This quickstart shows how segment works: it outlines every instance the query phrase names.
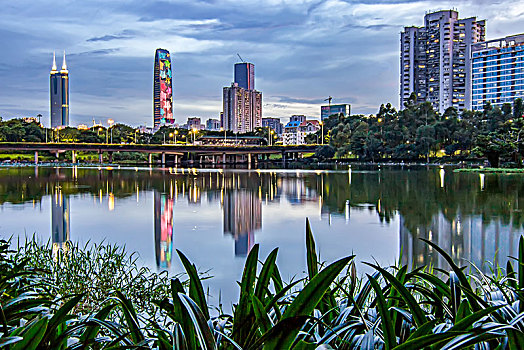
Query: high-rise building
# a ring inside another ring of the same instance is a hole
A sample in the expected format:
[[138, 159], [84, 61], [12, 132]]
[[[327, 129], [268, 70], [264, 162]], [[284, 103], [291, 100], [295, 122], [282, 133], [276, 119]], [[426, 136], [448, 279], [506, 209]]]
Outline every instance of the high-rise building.
[[252, 131], [254, 128], [262, 126], [262, 93], [255, 90], [247, 90], [241, 87], [236, 83], [232, 83], [231, 87], [223, 87], [223, 112], [221, 124], [222, 124], [225, 130], [229, 130], [238, 133], [243, 133]]
[[278, 135], [282, 135], [283, 131], [283, 125], [280, 120], [280, 118], [263, 118], [262, 121], [262, 125], [263, 127], [267, 127], [271, 129]]
[[471, 109], [472, 94], [471, 79], [472, 66], [471, 61], [471, 49], [473, 44], [484, 41], [485, 33], [485, 21], [476, 18], [458, 19], [458, 11], [447, 10], [425, 14], [424, 27], [406, 27], [401, 34], [400, 57], [400, 105], [402, 109], [414, 91], [418, 101], [430, 101], [435, 109], [442, 113], [449, 107], [454, 107], [458, 110]]
[[524, 34], [520, 34], [499, 39], [484, 42], [473, 45], [472, 50], [473, 69], [472, 72], [472, 110], [482, 110], [485, 104], [488, 102], [495, 106], [500, 106], [505, 103], [513, 103], [516, 98], [524, 98]]
[[321, 120], [323, 120], [327, 118], [332, 115], [338, 115], [342, 114], [344, 118], [350, 115], [350, 104], [338, 104], [336, 105], [321, 106]]
[[161, 124], [174, 124], [175, 120], [173, 114], [172, 77], [173, 79], [172, 70], [171, 57], [169, 51], [164, 49], [158, 48], [155, 53], [154, 74], [153, 99], [153, 120], [154, 128], [158, 128]]
[[234, 82], [238, 84], [238, 86], [246, 90], [255, 90], [255, 81], [254, 64], [245, 62], [243, 63], [236, 63], [234, 69]]
[[69, 125], [69, 86], [68, 71], [66, 63], [65, 51], [64, 50], [63, 63], [60, 71], [57, 70], [56, 59], [55, 54], [53, 54], [53, 63], [50, 75], [50, 119], [51, 127], [54, 128]]

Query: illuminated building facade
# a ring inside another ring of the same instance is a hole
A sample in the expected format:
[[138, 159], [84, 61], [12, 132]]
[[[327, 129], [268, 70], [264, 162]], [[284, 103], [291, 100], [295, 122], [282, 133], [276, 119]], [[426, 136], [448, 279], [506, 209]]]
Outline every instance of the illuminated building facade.
[[337, 104], [339, 105], [335, 105], [321, 106], [321, 120], [323, 120], [327, 118], [332, 115], [338, 115], [342, 114], [343, 117], [346, 117], [350, 115], [350, 105], [348, 104]]
[[153, 105], [153, 119], [154, 128], [157, 128], [164, 124], [174, 124], [173, 107], [173, 97], [172, 82], [173, 76], [172, 71], [171, 56], [168, 50], [162, 49], [156, 49], [154, 68]]
[[171, 264], [173, 249], [173, 227], [174, 199], [169, 197], [165, 194], [155, 191], [154, 196], [154, 215], [155, 249], [156, 263], [159, 268], [169, 268]]
[[524, 98], [524, 34], [520, 34], [503, 38], [480, 43], [473, 45], [473, 63], [472, 86], [473, 90], [472, 105], [472, 110], [482, 110], [485, 104], [489, 102], [494, 106], [500, 106], [505, 103], [513, 103], [516, 98]]
[[69, 125], [69, 80], [65, 54], [64, 51], [63, 62], [61, 69], [57, 71], [56, 58], [54, 53], [53, 56], [53, 63], [50, 75], [50, 123], [52, 128], [55, 128]]
[[235, 81], [228, 87], [223, 87], [223, 112], [221, 116], [221, 124], [224, 129], [232, 131], [236, 133], [243, 133], [252, 131], [257, 127], [262, 127], [262, 93], [255, 90], [254, 64], [250, 63], [236, 63], [235, 68], [234, 77]]
[[472, 95], [471, 79], [472, 69], [471, 52], [473, 44], [484, 41], [485, 33], [485, 21], [476, 18], [458, 19], [458, 11], [446, 10], [426, 14], [424, 19], [425, 25], [421, 27], [405, 27], [401, 33], [400, 58], [400, 105], [402, 109], [409, 100], [411, 93], [415, 93], [418, 101], [428, 101], [432, 103], [434, 109], [442, 113], [449, 107], [453, 107], [460, 111], [464, 109], [471, 109]]

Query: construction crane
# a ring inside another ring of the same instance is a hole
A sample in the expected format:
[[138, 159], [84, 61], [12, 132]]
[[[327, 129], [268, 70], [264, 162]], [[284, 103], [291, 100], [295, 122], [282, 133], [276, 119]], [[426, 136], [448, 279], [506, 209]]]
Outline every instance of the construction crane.
[[242, 62], [242, 63], [246, 63], [238, 53], [237, 54], [237, 55], [240, 59]]
[[328, 98], [323, 101], [328, 101], [329, 107], [330, 107], [332, 99], [333, 99], [330, 95]]

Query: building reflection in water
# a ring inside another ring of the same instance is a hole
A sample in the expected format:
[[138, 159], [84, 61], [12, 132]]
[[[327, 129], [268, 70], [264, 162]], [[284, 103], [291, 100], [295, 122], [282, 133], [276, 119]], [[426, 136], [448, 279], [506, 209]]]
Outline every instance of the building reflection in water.
[[521, 229], [515, 228], [512, 222], [503, 223], [500, 218], [493, 218], [488, 221], [483, 220], [480, 215], [463, 217], [458, 216], [449, 221], [445, 216], [441, 211], [438, 215], [434, 215], [429, 226], [425, 227], [420, 226], [410, 231], [406, 226], [402, 216], [400, 222], [400, 240], [402, 255], [402, 262], [412, 267], [425, 265], [448, 269], [448, 265], [442, 256], [418, 238], [423, 238], [435, 243], [447, 252], [459, 266], [464, 266], [471, 262], [485, 273], [491, 273], [492, 268], [498, 266], [505, 267], [508, 257], [517, 255], [519, 237], [523, 233]]
[[67, 249], [67, 245], [70, 239], [70, 205], [69, 198], [63, 194], [61, 188], [57, 186], [54, 189], [51, 198], [51, 231], [53, 250], [54, 254], [60, 249], [65, 250]]
[[225, 191], [223, 202], [224, 228], [224, 234], [230, 234], [234, 237], [235, 243], [235, 256], [246, 256], [254, 244], [254, 237], [255, 231], [260, 230], [262, 226], [262, 202], [259, 197], [255, 192], [244, 189], [229, 189]]
[[173, 219], [174, 201], [173, 197], [166, 194], [155, 191], [154, 194], [154, 222], [155, 244], [156, 263], [159, 268], [169, 268], [171, 265], [173, 246]]

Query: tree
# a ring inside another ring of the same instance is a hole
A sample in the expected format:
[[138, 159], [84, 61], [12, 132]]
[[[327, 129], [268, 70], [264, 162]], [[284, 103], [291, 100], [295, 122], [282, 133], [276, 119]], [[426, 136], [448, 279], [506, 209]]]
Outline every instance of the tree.
[[320, 146], [316, 149], [315, 156], [316, 157], [322, 160], [330, 159], [334, 157], [335, 155], [335, 148], [330, 145], [322, 145], [324, 146]]

